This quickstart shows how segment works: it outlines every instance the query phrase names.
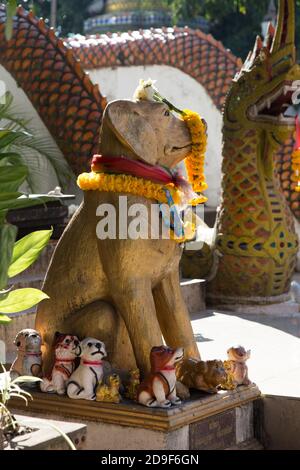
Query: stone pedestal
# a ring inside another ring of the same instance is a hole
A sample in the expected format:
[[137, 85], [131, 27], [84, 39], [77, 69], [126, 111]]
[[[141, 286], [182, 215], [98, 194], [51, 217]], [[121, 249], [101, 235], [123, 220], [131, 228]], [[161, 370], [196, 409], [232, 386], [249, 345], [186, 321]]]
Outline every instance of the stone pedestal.
[[36, 416], [67, 421], [77, 421], [87, 425], [87, 435], [86, 448], [97, 450], [196, 450], [237, 448], [253, 441], [254, 434], [253, 417], [253, 404], [261, 395], [255, 384], [248, 387], [240, 387], [236, 390], [220, 392], [216, 395], [209, 395], [198, 392], [193, 394], [190, 400], [186, 401], [183, 405], [166, 410], [162, 409], [150, 409], [131, 402], [125, 401], [118, 405], [80, 400], [71, 400], [66, 397], [61, 397], [39, 393], [33, 393], [33, 400], [27, 408], [22, 401], [13, 399], [11, 406], [17, 409], [18, 413], [25, 413]]

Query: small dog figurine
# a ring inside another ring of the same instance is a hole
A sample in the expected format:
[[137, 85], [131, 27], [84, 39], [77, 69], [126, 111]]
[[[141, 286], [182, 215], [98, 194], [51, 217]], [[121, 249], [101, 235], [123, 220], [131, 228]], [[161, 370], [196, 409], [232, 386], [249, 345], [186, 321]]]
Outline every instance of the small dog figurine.
[[79, 366], [73, 373], [67, 383], [67, 393], [70, 399], [78, 399], [95, 400], [96, 396], [96, 388], [98, 383], [102, 381], [103, 375], [103, 365], [102, 360], [106, 355], [105, 344], [95, 338], [87, 338], [79, 343], [77, 355], [81, 357], [81, 361]]
[[228, 360], [224, 362], [227, 372], [232, 381], [234, 386], [243, 385], [250, 385], [251, 383], [248, 377], [248, 367], [246, 361], [250, 358], [251, 352], [250, 350], [246, 351], [244, 347], [240, 346], [232, 347], [227, 350]]
[[56, 393], [59, 395], [65, 395], [67, 382], [71, 375], [75, 369], [76, 352], [79, 344], [79, 341], [77, 337], [72, 335], [63, 334], [56, 332], [53, 346], [55, 353], [55, 362], [52, 371], [51, 376], [43, 378], [43, 381], [40, 386], [42, 392], [51, 393]]
[[119, 404], [121, 400], [121, 397], [119, 391], [121, 383], [120, 378], [117, 374], [114, 374], [108, 377], [108, 385], [104, 384], [99, 384], [96, 393], [96, 401], [101, 402], [106, 402]]
[[17, 335], [14, 342], [17, 348], [17, 357], [11, 366], [10, 373], [13, 379], [19, 376], [30, 376], [41, 377], [42, 373], [42, 359], [41, 346], [42, 342], [40, 334], [36, 330], [30, 329], [22, 329]]
[[177, 405], [181, 403], [180, 399], [176, 394], [176, 371], [175, 364], [182, 360], [184, 352], [183, 348], [174, 349], [164, 346], [153, 347], [150, 354], [151, 370], [150, 374], [140, 385], [137, 392], [137, 399], [140, 404], [150, 407], [156, 407], [169, 408], [172, 404]]
[[186, 360], [178, 366], [177, 373], [177, 377], [180, 382], [190, 389], [192, 388], [198, 390], [214, 394], [218, 392], [218, 387], [225, 383], [227, 376], [223, 362], [218, 360], [200, 361], [191, 358]]
[[140, 373], [139, 369], [134, 369], [129, 372], [130, 375], [129, 382], [126, 388], [125, 397], [131, 400], [137, 401], [137, 391], [140, 384]]

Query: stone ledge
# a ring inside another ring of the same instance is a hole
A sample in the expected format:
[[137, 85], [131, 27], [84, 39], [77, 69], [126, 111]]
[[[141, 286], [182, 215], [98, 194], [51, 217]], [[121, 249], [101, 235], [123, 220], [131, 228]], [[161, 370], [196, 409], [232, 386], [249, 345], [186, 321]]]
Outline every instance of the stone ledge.
[[260, 397], [260, 392], [257, 385], [253, 384], [247, 387], [243, 386], [234, 391], [226, 391], [220, 392], [216, 395], [209, 395], [199, 392], [195, 392], [190, 400], [186, 401], [183, 405], [166, 410], [162, 409], [150, 409], [131, 402], [124, 402], [118, 405], [81, 400], [72, 400], [66, 397], [60, 397], [56, 395], [44, 394], [40, 392], [32, 392], [33, 401], [28, 404], [28, 407], [21, 401], [14, 398], [10, 401], [10, 407], [19, 411], [57, 415], [61, 417], [81, 419], [83, 421], [87, 420], [124, 426], [129, 426], [166, 432], [173, 431], [185, 426], [253, 401]]

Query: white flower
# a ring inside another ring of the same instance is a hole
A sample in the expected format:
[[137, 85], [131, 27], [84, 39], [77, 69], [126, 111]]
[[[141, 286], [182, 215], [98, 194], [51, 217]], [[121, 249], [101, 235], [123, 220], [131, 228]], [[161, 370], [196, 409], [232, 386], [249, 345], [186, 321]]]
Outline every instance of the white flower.
[[149, 101], [157, 101], [157, 99], [155, 99], [155, 95], [159, 95], [158, 91], [154, 85], [157, 82], [150, 79], [146, 81], [142, 79], [140, 80], [139, 85], [135, 91], [133, 98], [136, 101], [146, 100]]

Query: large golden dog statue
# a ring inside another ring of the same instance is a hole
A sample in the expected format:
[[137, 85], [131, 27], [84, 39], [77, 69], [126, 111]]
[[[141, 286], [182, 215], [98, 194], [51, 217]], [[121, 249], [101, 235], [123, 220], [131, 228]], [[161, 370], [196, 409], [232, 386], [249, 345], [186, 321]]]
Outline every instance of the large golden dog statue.
[[[119, 195], [128, 196], [128, 212], [133, 204], [144, 204], [150, 212], [150, 206], [156, 201], [130, 194], [88, 190], [84, 194], [84, 201], [74, 216], [58, 244], [48, 270], [43, 288], [50, 298], [38, 307], [36, 327], [42, 335], [45, 348], [45, 369], [49, 368], [51, 357], [51, 345], [56, 331], [68, 332], [81, 337], [96, 337], [105, 343], [109, 360], [116, 368], [129, 369], [138, 366], [143, 373], [150, 371], [149, 354], [152, 347], [162, 344], [162, 337], [171, 348], [184, 347], [187, 356], [197, 358], [199, 354], [192, 330], [189, 314], [181, 294], [179, 279], [179, 264], [183, 246], [171, 239], [119, 239], [97, 239], [96, 228], [99, 219], [95, 213], [100, 204], [114, 205], [117, 217], [117, 226], [122, 215], [119, 209]], [[185, 158], [191, 149], [191, 135], [184, 121], [171, 113], [168, 106], [162, 103], [147, 101], [138, 102], [121, 100], [109, 103], [104, 114], [101, 132], [100, 151], [103, 156], [115, 157], [124, 156], [131, 160], [172, 168]]]

